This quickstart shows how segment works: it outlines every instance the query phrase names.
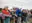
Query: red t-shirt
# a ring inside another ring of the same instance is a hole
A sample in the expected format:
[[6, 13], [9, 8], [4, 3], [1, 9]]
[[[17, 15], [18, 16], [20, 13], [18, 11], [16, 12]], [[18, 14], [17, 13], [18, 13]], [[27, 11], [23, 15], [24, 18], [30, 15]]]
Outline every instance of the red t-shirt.
[[5, 10], [2, 10], [2, 13], [5, 14], [9, 15], [10, 13]]

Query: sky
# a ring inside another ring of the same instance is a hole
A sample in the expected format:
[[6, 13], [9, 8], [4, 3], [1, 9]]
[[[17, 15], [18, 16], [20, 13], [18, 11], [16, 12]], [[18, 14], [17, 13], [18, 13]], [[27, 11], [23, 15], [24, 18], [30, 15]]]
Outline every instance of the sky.
[[9, 6], [9, 10], [10, 9], [14, 6], [19, 8], [30, 9], [32, 8], [32, 0], [0, 0], [0, 8], [4, 8], [4, 6]]

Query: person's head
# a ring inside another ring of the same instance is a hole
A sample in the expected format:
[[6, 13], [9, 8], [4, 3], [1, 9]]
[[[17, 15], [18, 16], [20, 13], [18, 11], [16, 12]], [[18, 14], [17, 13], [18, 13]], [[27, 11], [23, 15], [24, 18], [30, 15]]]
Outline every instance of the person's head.
[[8, 10], [8, 6], [6, 6], [5, 5], [4, 10]]

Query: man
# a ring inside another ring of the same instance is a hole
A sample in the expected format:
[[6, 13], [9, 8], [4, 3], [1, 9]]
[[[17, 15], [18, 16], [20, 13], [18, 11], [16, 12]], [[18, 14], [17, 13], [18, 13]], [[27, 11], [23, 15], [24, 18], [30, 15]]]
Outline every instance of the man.
[[21, 15], [21, 10], [18, 8], [16, 11], [16, 15], [18, 16], [17, 23], [21, 23], [21, 19], [22, 13]]

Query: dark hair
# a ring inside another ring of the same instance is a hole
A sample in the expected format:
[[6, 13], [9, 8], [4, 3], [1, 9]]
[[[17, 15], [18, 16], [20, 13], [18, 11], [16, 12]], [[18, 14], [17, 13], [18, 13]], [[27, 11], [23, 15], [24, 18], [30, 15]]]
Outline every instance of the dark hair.
[[0, 12], [2, 9], [3, 8], [0, 8]]

